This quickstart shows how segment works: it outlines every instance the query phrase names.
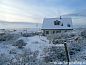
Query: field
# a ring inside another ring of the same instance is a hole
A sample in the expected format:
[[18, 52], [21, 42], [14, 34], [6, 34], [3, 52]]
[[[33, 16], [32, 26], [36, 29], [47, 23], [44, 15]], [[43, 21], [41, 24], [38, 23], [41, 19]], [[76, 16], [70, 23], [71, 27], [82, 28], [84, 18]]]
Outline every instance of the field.
[[[71, 32], [61, 33], [54, 35], [57, 37], [53, 39], [51, 43], [50, 44], [51, 39], [50, 41], [46, 36], [43, 36], [41, 30], [31, 29], [24, 29], [20, 30], [1, 30], [0, 35], [0, 65], [67, 65], [67, 63], [66, 63], [68, 59], [67, 58], [65, 49], [64, 44], [65, 42], [67, 45], [69, 56], [70, 65], [78, 65], [81, 63], [81, 65], [86, 65], [86, 29], [75, 29]], [[75, 64], [74, 63], [75, 61]]]

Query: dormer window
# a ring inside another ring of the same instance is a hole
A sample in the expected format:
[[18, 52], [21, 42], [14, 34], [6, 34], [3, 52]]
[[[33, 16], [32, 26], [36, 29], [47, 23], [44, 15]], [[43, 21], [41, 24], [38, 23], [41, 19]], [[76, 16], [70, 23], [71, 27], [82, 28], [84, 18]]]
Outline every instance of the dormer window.
[[70, 27], [70, 24], [67, 24], [67, 27]]
[[60, 21], [56, 20], [55, 22], [54, 20], [54, 25], [60, 25]]

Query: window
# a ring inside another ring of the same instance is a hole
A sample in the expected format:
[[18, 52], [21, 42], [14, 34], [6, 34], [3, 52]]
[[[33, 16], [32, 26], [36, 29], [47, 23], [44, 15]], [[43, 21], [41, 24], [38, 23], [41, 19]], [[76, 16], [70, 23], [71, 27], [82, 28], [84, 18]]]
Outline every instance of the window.
[[67, 30], [64, 31], [67, 32]]
[[56, 20], [55, 22], [54, 20], [54, 25], [60, 25], [60, 21]]
[[70, 27], [70, 24], [67, 24], [68, 27]]
[[55, 32], [56, 31], [53, 31], [53, 35]]
[[61, 31], [62, 30], [58, 30], [57, 32], [56, 30], [56, 33], [60, 33]]
[[46, 34], [49, 34], [49, 31], [46, 31]]

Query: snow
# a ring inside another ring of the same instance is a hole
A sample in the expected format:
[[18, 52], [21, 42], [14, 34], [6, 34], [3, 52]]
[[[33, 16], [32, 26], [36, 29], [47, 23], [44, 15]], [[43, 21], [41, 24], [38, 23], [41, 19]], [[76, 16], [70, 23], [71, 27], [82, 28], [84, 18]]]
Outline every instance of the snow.
[[[49, 46], [50, 44], [49, 45], [49, 40], [46, 39], [48, 38], [41, 36], [32, 36], [34, 37], [29, 37], [25, 38], [27, 37], [23, 37], [17, 38], [19, 39], [17, 40], [22, 39], [28, 44], [23, 48], [29, 49], [30, 48], [32, 52], [37, 51], [39, 51], [39, 57], [38, 55], [39, 59], [42, 54], [44, 48]], [[16, 48], [16, 47], [9, 45], [0, 44], [0, 55], [2, 53], [9, 54], [10, 50], [15, 49], [18, 54], [23, 52], [22, 51], [22, 50]]]
[[[0, 58], [3, 57], [1, 58], [8, 57], [10, 59], [11, 58], [15, 58], [12, 60], [14, 64], [15, 63], [17, 62], [18, 63], [19, 58], [17, 61], [16, 57], [19, 57], [22, 62], [22, 58], [27, 57], [27, 59], [29, 55], [31, 61], [32, 58], [33, 60], [36, 59], [38, 63], [38, 60], [42, 60], [39, 62], [43, 62], [42, 59], [43, 61], [43, 57], [48, 56], [50, 55], [48, 54], [47, 56], [48, 51], [46, 50], [45, 49], [54, 46], [52, 47], [57, 46], [59, 49], [59, 46], [63, 48], [65, 46], [62, 44], [49, 44], [49, 40], [46, 38], [48, 37], [36, 35], [35, 36], [25, 37], [19, 35], [19, 38], [18, 35], [15, 33], [19, 33], [18, 32], [14, 33], [12, 31], [12, 34], [16, 34], [17, 35], [14, 35], [16, 39], [13, 38], [12, 40], [2, 41], [0, 41]], [[68, 41], [68, 48], [69, 52], [71, 47], [73, 49], [74, 48], [76, 49], [72, 51], [76, 54], [72, 55], [70, 55], [70, 63], [73, 62], [77, 61], [78, 62], [86, 62], [86, 38], [84, 38], [81, 36], [80, 35], [81, 30], [74, 30], [73, 32], [69, 32], [68, 35], [73, 35], [72, 34], [75, 36], [71, 37], [69, 36], [69, 38], [65, 40]], [[13, 42], [17, 42], [16, 41], [21, 39], [24, 40], [25, 43], [27, 43], [25, 47], [24, 45], [24, 48], [20, 49], [16, 46], [12, 46]], [[57, 65], [58, 63], [57, 61], [53, 62], [52, 61], [52, 65]], [[78, 36], [79, 40], [76, 42], [75, 40]], [[22, 55], [25, 53], [25, 51], [29, 52], [25, 54], [27, 55]], [[72, 65], [80, 65], [78, 64], [69, 64]], [[62, 52], [62, 50], [58, 50], [58, 51]], [[81, 51], [76, 51], [78, 49]], [[44, 50], [46, 51], [44, 55]], [[4, 57], [2, 56], [1, 55], [1, 54], [5, 56]], [[84, 64], [81, 65], [86, 65], [86, 63]], [[34, 56], [35, 56], [37, 57], [35, 58]], [[25, 57], [20, 57], [23, 56]], [[63, 36], [65, 36], [64, 34]], [[52, 51], [51, 53], [53, 53]], [[35, 55], [33, 54], [37, 54]], [[71, 41], [73, 42], [70, 42]], [[32, 64], [32, 61], [31, 62]]]
[[9, 50], [9, 46], [8, 48], [9, 45], [6, 45], [0, 44], [0, 53], [6, 53], [7, 54]]
[[[63, 19], [57, 18], [45, 18], [42, 25], [42, 29], [73, 29], [72, 20], [71, 18], [61, 18]], [[63, 26], [59, 25], [54, 25], [54, 21], [56, 21], [57, 20], [61, 21], [62, 24], [63, 22]], [[70, 27], [66, 26], [69, 24], [70, 24]]]
[[26, 37], [19, 38], [22, 39], [28, 44], [24, 47], [27, 49], [30, 48], [32, 52], [33, 51], [34, 52], [35, 51], [39, 51], [39, 56], [38, 57], [39, 59], [43, 52], [43, 49], [51, 45], [49, 43], [49, 40], [46, 39], [48, 38], [41, 36], [33, 36], [35, 37], [30, 37], [24, 38]]

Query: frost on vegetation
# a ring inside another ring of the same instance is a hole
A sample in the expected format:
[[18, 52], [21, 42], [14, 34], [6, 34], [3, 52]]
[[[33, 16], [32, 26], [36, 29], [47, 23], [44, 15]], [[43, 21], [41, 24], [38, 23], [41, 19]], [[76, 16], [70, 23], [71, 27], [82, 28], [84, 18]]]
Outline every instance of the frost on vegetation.
[[44, 62], [53, 62], [58, 61], [56, 62], [61, 61], [62, 62], [67, 60], [66, 57], [64, 48], [55, 46], [51, 46], [51, 47], [45, 49], [44, 52], [44, 58], [43, 56]]
[[39, 35], [41, 33], [33, 32], [35, 33], [31, 32], [33, 33], [21, 33], [23, 37], [33, 37], [31, 36]]
[[[38, 52], [39, 51], [35, 51], [33, 52], [29, 49], [25, 49], [21, 50], [24, 51], [20, 54], [11, 55], [9, 54], [10, 55], [3, 54], [5, 53], [0, 54], [0, 65], [24, 65], [33, 63], [33, 64], [37, 63], [38, 58], [37, 60]], [[13, 53], [14, 54], [14, 52], [11, 52], [11, 54]]]
[[9, 54], [17, 54], [17, 49], [11, 49], [9, 52]]
[[3, 34], [5, 35], [0, 35], [0, 41], [8, 41], [18, 39], [20, 36], [17, 34]]
[[75, 55], [77, 53], [81, 51], [81, 46], [77, 44], [73, 44], [75, 43], [71, 44], [70, 43], [69, 52], [70, 55]]
[[19, 41], [18, 39], [14, 45], [13, 43], [13, 46], [17, 46], [19, 48], [24, 48], [22, 47], [26, 46], [27, 43], [23, 42], [25, 41], [21, 39]]
[[81, 36], [85, 37], [86, 39], [86, 30], [85, 30], [81, 32]]
[[[0, 45], [0, 65], [54, 65], [53, 62], [60, 62], [67, 61], [65, 50], [63, 45], [62, 47], [60, 46], [61, 47], [57, 46], [60, 44], [64, 44], [65, 41], [67, 44], [68, 49], [71, 62], [72, 61], [78, 61], [76, 60], [82, 61], [82, 60], [86, 61], [86, 43], [85, 45], [86, 41], [86, 36], [85, 36], [86, 34], [85, 33], [86, 31], [80, 31], [80, 33], [78, 33], [77, 31], [75, 32], [60, 33], [56, 35], [51, 36], [53, 35], [49, 36], [52, 38], [54, 38], [52, 42], [53, 42], [53, 44], [49, 44], [49, 40], [46, 37], [42, 36], [37, 36], [39, 35], [33, 36], [35, 35], [31, 36], [33, 35], [29, 36], [23, 36], [23, 37], [16, 34], [3, 35], [2, 38], [0, 35], [0, 40], [3, 39], [7, 40], [6, 41], [5, 43], [9, 43], [4, 45], [3, 43], [1, 44]], [[15, 43], [12, 42], [14, 41]], [[10, 44], [11, 43], [13, 44]], [[22, 53], [19, 53], [20, 52]]]

